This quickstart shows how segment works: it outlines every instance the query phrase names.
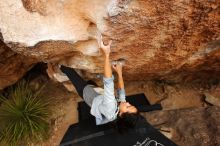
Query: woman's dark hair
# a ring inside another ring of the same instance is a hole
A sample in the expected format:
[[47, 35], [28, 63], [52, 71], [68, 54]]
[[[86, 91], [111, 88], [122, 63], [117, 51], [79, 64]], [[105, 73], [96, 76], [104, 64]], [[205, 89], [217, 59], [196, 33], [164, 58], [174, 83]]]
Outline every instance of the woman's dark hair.
[[119, 133], [123, 134], [123, 133], [127, 132], [132, 129], [135, 128], [136, 125], [138, 120], [140, 117], [140, 116], [139, 112], [135, 113], [123, 113], [123, 114], [119, 116], [119, 114], [116, 120], [116, 127]]

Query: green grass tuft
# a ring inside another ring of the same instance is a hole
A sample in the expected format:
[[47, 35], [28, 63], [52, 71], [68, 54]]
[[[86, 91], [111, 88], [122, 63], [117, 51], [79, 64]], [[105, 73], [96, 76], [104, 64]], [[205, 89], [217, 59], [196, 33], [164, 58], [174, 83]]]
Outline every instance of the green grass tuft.
[[25, 81], [21, 81], [17, 86], [11, 89], [8, 97], [0, 96], [1, 103], [0, 112], [0, 141], [6, 143], [10, 145], [26, 145], [31, 142], [38, 141], [44, 139], [48, 136], [48, 129], [49, 131], [47, 119], [49, 115], [49, 101], [43, 100], [41, 92], [42, 88], [37, 91], [33, 91], [29, 89], [28, 85]]

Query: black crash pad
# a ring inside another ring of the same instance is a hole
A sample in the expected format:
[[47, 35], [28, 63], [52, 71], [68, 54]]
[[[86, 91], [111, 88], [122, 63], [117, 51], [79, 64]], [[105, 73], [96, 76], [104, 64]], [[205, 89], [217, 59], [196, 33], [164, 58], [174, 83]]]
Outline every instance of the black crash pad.
[[[137, 127], [125, 134], [119, 134], [113, 127], [113, 123], [109, 123], [102, 125], [97, 126], [95, 123], [95, 119], [90, 113], [90, 108], [83, 102], [78, 103], [79, 117], [79, 123], [71, 125], [68, 129], [61, 142], [60, 146], [143, 146], [178, 146], [163, 135], [152, 126], [142, 117], [140, 119]], [[137, 94], [139, 95], [127, 96], [126, 99], [127, 101], [136, 106], [145, 106], [150, 105], [146, 98], [144, 94]]]

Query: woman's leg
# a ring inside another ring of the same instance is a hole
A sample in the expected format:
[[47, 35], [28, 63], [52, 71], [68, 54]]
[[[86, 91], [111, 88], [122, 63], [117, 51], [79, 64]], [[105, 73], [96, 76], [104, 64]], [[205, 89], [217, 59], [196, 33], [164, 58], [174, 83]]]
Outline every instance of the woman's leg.
[[60, 68], [63, 73], [65, 73], [72, 83], [76, 89], [80, 97], [81, 96], [83, 99], [83, 90], [87, 84], [87, 82], [78, 75], [78, 74], [74, 69], [61, 65], [61, 66]]
[[84, 90], [83, 95], [84, 100], [91, 108], [92, 104], [92, 103], [94, 99], [95, 98], [100, 95], [100, 94], [95, 91], [94, 88], [96, 86], [92, 85], [88, 85], [84, 88], [83, 92]]

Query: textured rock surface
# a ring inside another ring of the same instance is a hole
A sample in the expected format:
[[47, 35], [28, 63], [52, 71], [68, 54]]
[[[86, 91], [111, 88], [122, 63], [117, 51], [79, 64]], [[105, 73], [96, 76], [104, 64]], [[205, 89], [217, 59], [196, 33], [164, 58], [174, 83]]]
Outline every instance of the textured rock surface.
[[[163, 78], [174, 79], [180, 77], [182, 78], [189, 77], [189, 74], [197, 74], [196, 76], [202, 76], [202, 74], [198, 74], [198, 72], [208, 72], [215, 69], [219, 74], [219, 51], [220, 49], [219, 42], [211, 42], [212, 46], [205, 46], [210, 42], [220, 37], [220, 30], [218, 24], [220, 20], [218, 2], [214, 1], [210, 2], [206, 1], [178, 1], [174, 0], [168, 1], [160, 0], [156, 1], [144, 0], [139, 1], [131, 1], [127, 8], [123, 8], [120, 13], [120, 14], [110, 18], [109, 25], [113, 27], [107, 31], [111, 39], [116, 40], [114, 45], [116, 46], [117, 57], [123, 57], [128, 59], [128, 65], [126, 71], [127, 77], [143, 79], [146, 75], [149, 78]], [[213, 65], [208, 67], [206, 63], [207, 62]], [[211, 62], [215, 61], [215, 66]]]
[[36, 60], [26, 57], [23, 55], [18, 54], [14, 52], [1, 41], [0, 42], [0, 70], [1, 68], [0, 75], [0, 89], [2, 89], [14, 83], [24, 75], [34, 64], [34, 63]]
[[202, 108], [194, 108], [182, 110], [164, 111], [157, 111], [143, 114], [149, 122], [153, 125], [159, 129], [167, 129], [165, 130], [167, 131], [163, 133], [168, 133], [171, 137], [172, 140], [180, 146], [216, 146], [220, 144], [220, 108], [218, 107], [212, 106], [214, 107]]
[[47, 89], [46, 87], [44, 91], [45, 93], [45, 97], [50, 97], [53, 101], [51, 107], [53, 110], [53, 114], [52, 112], [50, 118], [51, 126], [51, 134], [48, 140], [44, 142], [36, 144], [36, 143], [32, 145], [47, 146], [58, 146], [60, 143], [63, 137], [70, 125], [71, 125], [78, 122], [78, 117], [77, 102], [75, 97], [78, 96], [74, 94], [67, 91], [61, 84], [57, 84], [53, 82], [49, 81], [47, 83]]
[[38, 62], [50, 62], [55, 63], [60, 62], [71, 67], [85, 70], [88, 73], [102, 73], [102, 57], [98, 47], [98, 43], [100, 39], [100, 34], [104, 34], [104, 40], [113, 39], [111, 59], [123, 58], [127, 60], [124, 72], [125, 80], [141, 80], [162, 79], [170, 81], [189, 81], [197, 79], [219, 79], [220, 67], [220, 40], [219, 42], [220, 31], [219, 27], [220, 15], [219, 1], [215, 0], [211, 1], [185, 1], [173, 0], [169, 1], [159, 0], [155, 1], [145, 0], [97, 0], [93, 1], [87, 0], [46, 0], [2, 0], [0, 3], [0, 30], [4, 41], [13, 51], [26, 56], [37, 59]]
[[206, 101], [211, 104], [217, 106], [219, 106], [220, 108], [220, 84], [219, 86], [213, 87], [210, 91], [210, 93], [206, 93], [204, 94], [205, 96], [205, 101]]

